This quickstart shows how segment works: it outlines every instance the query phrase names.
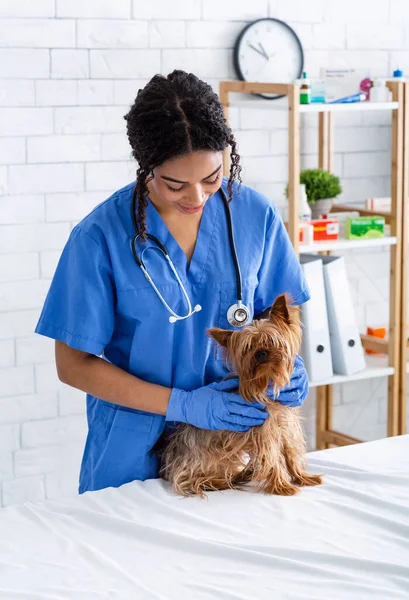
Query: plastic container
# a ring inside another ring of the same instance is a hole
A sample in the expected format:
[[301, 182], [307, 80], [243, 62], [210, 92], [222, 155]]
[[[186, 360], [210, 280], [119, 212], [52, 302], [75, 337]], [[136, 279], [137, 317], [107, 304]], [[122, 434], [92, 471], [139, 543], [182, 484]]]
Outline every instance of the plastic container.
[[370, 100], [372, 102], [387, 102], [391, 101], [392, 97], [391, 91], [387, 88], [385, 80], [381, 79], [376, 79], [371, 89]]
[[300, 240], [303, 244], [308, 245], [313, 243], [314, 241], [314, 227], [312, 223], [306, 222], [301, 222], [300, 225]]
[[299, 184], [299, 220], [303, 221], [307, 221], [311, 220], [311, 209], [308, 201], [305, 184]]
[[313, 79], [311, 82], [311, 103], [326, 103], [326, 83], [324, 79]]

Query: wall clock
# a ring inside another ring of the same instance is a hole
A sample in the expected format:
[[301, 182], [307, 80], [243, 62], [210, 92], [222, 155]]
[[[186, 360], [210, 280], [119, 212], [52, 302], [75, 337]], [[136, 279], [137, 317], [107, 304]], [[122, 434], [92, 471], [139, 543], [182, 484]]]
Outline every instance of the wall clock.
[[[253, 81], [271, 83], [291, 83], [302, 75], [304, 63], [304, 56], [301, 42], [292, 28], [282, 21], [271, 18], [264, 18], [249, 23], [241, 32], [236, 41], [234, 49], [234, 65], [238, 78], [245, 81]], [[268, 94], [258, 94], [267, 99], [276, 99], [283, 96]]]

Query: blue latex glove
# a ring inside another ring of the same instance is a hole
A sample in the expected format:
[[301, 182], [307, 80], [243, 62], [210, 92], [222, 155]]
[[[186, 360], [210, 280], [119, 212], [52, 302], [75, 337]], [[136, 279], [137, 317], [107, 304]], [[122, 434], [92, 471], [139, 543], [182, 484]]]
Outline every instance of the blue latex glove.
[[[297, 354], [294, 361], [294, 365], [289, 384], [281, 390], [278, 396], [275, 396], [271, 385], [267, 389], [266, 394], [270, 399], [279, 401], [283, 405], [295, 408], [301, 406], [304, 402], [308, 395], [309, 389], [308, 375], [305, 369], [303, 359]], [[234, 387], [238, 388], [239, 384], [238, 378], [228, 380], [234, 383]]]
[[304, 402], [308, 395], [309, 389], [308, 375], [305, 368], [303, 359], [298, 355], [296, 355], [294, 365], [289, 384], [282, 389], [277, 397], [274, 397], [272, 390], [267, 390], [267, 395], [273, 399], [275, 399], [282, 404], [293, 408], [301, 406]]
[[220, 430], [226, 430], [238, 432], [245, 432], [253, 426], [261, 425], [268, 416], [264, 405], [257, 403], [250, 403], [244, 400], [239, 394], [230, 391], [237, 388], [238, 379], [230, 379], [205, 386], [193, 391], [186, 391], [176, 388], [172, 389], [166, 415], [166, 421], [182, 422], [193, 425], [201, 429]]

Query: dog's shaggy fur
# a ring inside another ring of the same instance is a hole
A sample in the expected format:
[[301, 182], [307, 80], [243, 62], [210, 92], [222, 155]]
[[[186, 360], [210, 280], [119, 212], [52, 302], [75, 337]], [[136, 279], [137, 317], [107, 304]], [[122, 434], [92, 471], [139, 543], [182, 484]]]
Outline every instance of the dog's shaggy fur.
[[205, 430], [189, 425], [180, 425], [170, 436], [166, 443], [161, 459], [161, 476], [171, 481], [176, 492], [184, 496], [195, 495], [204, 496], [206, 491], [240, 488], [247, 483], [254, 483], [259, 490], [268, 494], [293, 495], [299, 491], [297, 486], [310, 486], [322, 483], [321, 476], [307, 473], [304, 466], [305, 442], [297, 410], [282, 405], [266, 396], [267, 386], [272, 383], [275, 395], [289, 382], [294, 359], [301, 345], [301, 328], [298, 309], [290, 304], [284, 295], [278, 298], [271, 309], [268, 318], [254, 321], [248, 326], [240, 330], [209, 329], [208, 333], [224, 348], [226, 359], [239, 378], [239, 394], [250, 402], [256, 400], [265, 404], [269, 415], [263, 425], [253, 427], [247, 432], [241, 433]]

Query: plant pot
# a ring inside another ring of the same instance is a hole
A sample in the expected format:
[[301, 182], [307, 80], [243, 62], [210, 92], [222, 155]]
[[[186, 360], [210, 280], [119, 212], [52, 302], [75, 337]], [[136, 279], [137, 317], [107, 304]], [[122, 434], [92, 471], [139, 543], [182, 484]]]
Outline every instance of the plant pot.
[[321, 199], [316, 201], [310, 204], [312, 219], [316, 219], [320, 218], [321, 214], [328, 214], [332, 208], [333, 202], [333, 197], [328, 199]]

